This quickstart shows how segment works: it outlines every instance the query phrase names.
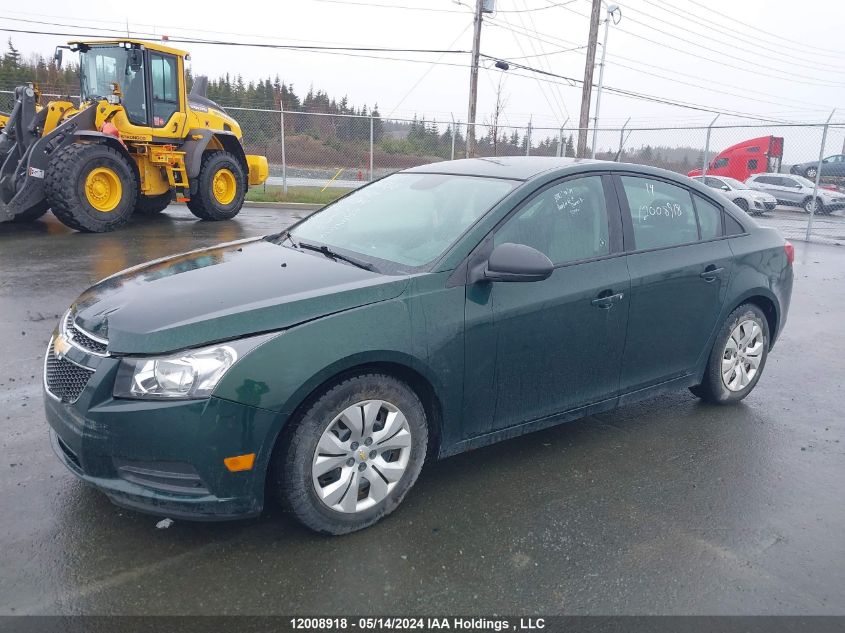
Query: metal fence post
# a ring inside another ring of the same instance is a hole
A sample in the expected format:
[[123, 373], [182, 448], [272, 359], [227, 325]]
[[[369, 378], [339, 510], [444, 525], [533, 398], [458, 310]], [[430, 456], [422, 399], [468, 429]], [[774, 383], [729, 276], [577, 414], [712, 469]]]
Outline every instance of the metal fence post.
[[619, 162], [623, 151], [623, 147], [625, 142], [624, 134], [627, 126], [630, 121], [630, 116], [625, 123], [620, 131], [620, 135], [619, 148], [614, 162]]
[[369, 180], [372, 181], [373, 180], [374, 148], [374, 117], [370, 115], [370, 140], [369, 173]]
[[703, 155], [702, 170], [702, 176], [705, 176], [707, 172], [707, 168], [709, 160], [709, 148], [711, 132], [713, 126], [720, 115], [717, 114], [708, 126], [706, 135], [705, 150]]
[[529, 122], [527, 129], [526, 140], [526, 156], [530, 156], [531, 140], [532, 123], [532, 119], [530, 117]]
[[822, 160], [824, 159], [824, 155], [826, 140], [830, 122], [835, 112], [835, 107], [824, 124], [817, 168], [812, 197], [813, 204], [811, 205], [806, 230], [805, 241], [810, 241], [812, 226], [816, 208], [818, 203], [817, 193], [820, 181]]
[[288, 192], [286, 166], [285, 129], [283, 105], [280, 106], [280, 127], [281, 147], [282, 169], [282, 177], [283, 193], [287, 194]]
[[452, 122], [451, 133], [451, 156], [450, 160], [455, 160], [455, 152], [456, 130], [456, 126], [453, 114], [450, 113], [451, 118]]

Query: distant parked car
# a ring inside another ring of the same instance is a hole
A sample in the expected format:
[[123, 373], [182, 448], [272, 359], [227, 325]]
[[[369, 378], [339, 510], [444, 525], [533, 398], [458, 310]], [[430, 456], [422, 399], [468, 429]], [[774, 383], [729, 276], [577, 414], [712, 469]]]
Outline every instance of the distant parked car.
[[840, 154], [830, 156], [822, 160], [821, 164], [817, 161], [812, 161], [793, 165], [790, 169], [790, 174], [801, 175], [811, 180], [815, 180], [820, 164], [821, 166], [821, 177], [836, 177], [841, 178], [845, 177], [845, 155]]
[[799, 175], [769, 174], [754, 174], [746, 181], [747, 185], [756, 190], [768, 193], [775, 197], [778, 204], [801, 207], [808, 213], [828, 214], [833, 210], [845, 208], [845, 195], [827, 189], [819, 188], [815, 200], [813, 198], [814, 183]]
[[753, 215], [762, 215], [767, 211], [774, 210], [777, 204], [776, 198], [770, 194], [750, 188], [750, 186], [735, 179], [728, 177], [697, 176], [693, 179], [721, 192], [744, 211]]

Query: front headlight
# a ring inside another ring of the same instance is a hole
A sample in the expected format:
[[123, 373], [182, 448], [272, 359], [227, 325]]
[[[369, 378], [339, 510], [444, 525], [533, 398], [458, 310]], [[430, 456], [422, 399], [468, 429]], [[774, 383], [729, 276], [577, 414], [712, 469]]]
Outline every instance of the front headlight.
[[159, 357], [135, 358], [122, 358], [118, 370], [113, 391], [113, 397], [139, 399], [199, 399], [208, 398], [224, 375], [242, 356], [274, 335], [264, 335], [257, 337], [234, 341]]

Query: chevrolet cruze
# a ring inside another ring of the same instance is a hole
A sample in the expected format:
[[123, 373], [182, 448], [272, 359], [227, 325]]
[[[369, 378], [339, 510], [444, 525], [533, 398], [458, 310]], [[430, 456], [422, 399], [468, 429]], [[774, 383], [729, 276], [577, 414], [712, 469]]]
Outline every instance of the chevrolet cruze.
[[117, 505], [162, 515], [200, 519], [256, 516], [272, 494], [304, 525], [324, 533], [341, 534], [367, 527], [393, 511], [411, 489], [427, 457], [441, 458], [555, 424], [618, 407], [670, 389], [687, 388], [706, 401], [724, 404], [740, 401], [755, 387], [786, 319], [791, 295], [793, 249], [774, 229], [762, 228], [724, 197], [686, 177], [643, 166], [564, 159], [506, 158], [453, 161], [413, 168], [365, 186], [278, 234], [216, 246], [137, 266], [105, 279], [83, 293], [60, 320], [46, 351], [44, 377], [46, 413], [54, 452], [74, 474], [103, 491]]

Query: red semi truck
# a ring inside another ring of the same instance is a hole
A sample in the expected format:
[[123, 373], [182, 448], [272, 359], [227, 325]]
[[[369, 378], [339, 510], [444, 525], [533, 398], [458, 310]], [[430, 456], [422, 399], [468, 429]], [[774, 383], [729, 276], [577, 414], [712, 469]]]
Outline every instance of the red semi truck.
[[[752, 174], [767, 172], [779, 172], [783, 154], [783, 137], [766, 136], [747, 140], [727, 148], [713, 158], [707, 167], [706, 174], [714, 176], [727, 176], [743, 182]], [[690, 177], [703, 175], [701, 169], [695, 169], [687, 173]]]

